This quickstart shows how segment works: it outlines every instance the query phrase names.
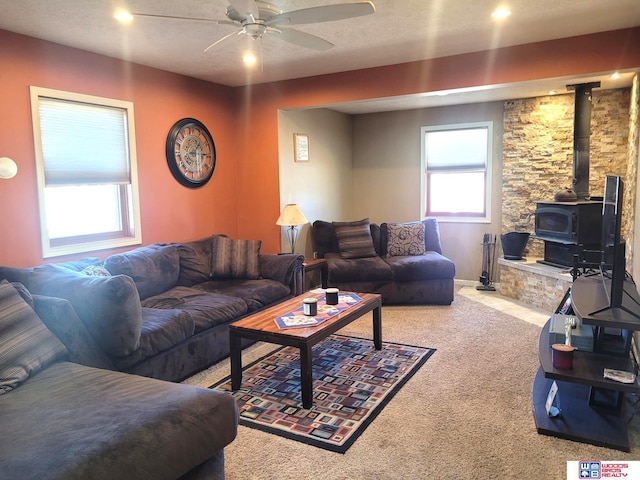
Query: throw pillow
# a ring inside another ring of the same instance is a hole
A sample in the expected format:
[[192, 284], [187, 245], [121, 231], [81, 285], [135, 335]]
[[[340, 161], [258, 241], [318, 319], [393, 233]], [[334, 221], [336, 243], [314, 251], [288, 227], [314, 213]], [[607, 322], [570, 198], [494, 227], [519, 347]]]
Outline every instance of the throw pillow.
[[177, 244], [180, 268], [177, 285], [184, 286], [192, 286], [198, 283], [206, 282], [211, 279], [211, 268], [212, 236], [201, 239]]
[[15, 288], [4, 279], [0, 284], [0, 330], [2, 337], [0, 344], [0, 394], [9, 392], [31, 376], [65, 355], [66, 351], [64, 346], [46, 327], [34, 311], [23, 299]]
[[103, 350], [110, 355], [119, 356], [128, 355], [139, 347], [142, 324], [140, 298], [133, 279], [125, 275], [113, 275], [108, 277], [90, 276], [64, 268], [59, 268], [54, 264], [37, 266], [30, 276], [29, 288], [32, 293], [42, 295], [64, 298], [70, 301], [78, 316]]
[[175, 286], [179, 275], [180, 267], [178, 250], [176, 246], [157, 243], [118, 254], [111, 255], [105, 259], [104, 266], [112, 275], [127, 275], [133, 279], [141, 299], [153, 296], [165, 292]]
[[333, 222], [341, 257], [347, 259], [371, 257], [377, 256], [372, 239], [369, 219], [366, 218], [361, 220], [353, 222]]
[[387, 256], [416, 256], [425, 254], [425, 228], [423, 222], [417, 222], [413, 223], [387, 223]]
[[91, 265], [84, 268], [81, 272], [82, 273], [89, 276], [100, 276], [107, 277], [112, 275], [104, 266], [100, 265]]
[[212, 240], [212, 276], [216, 278], [260, 279], [260, 262], [259, 257], [261, 244], [261, 240], [237, 240], [222, 236], [215, 236]]

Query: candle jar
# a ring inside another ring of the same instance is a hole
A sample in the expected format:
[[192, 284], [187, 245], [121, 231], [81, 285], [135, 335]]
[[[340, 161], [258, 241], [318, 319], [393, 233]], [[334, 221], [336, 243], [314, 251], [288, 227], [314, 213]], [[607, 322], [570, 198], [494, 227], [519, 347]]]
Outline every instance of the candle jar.
[[329, 305], [336, 305], [338, 304], [339, 296], [339, 292], [338, 288], [327, 288], [326, 291], [326, 304]]
[[552, 348], [552, 363], [555, 369], [566, 369], [568, 370], [573, 368], [573, 353], [575, 348], [569, 345], [563, 344], [553, 344], [551, 348]]
[[304, 298], [303, 301], [303, 311], [304, 315], [313, 316], [317, 315], [317, 299], [315, 298]]

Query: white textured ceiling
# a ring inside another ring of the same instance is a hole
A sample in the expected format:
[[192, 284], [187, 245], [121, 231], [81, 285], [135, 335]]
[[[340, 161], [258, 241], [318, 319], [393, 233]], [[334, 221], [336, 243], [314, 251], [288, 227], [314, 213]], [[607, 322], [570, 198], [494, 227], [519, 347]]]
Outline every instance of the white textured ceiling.
[[[640, 0], [508, 0], [504, 3], [514, 12], [505, 21], [497, 22], [489, 15], [500, 2], [481, 0], [374, 0], [376, 14], [351, 19], [294, 27], [333, 42], [335, 47], [325, 52], [313, 51], [285, 43], [270, 35], [256, 42], [245, 36], [233, 36], [207, 52], [205, 47], [235, 30], [233, 26], [205, 22], [137, 17], [131, 25], [122, 25], [113, 18], [114, 11], [122, 8], [137, 12], [224, 20], [228, 0], [0, 0], [0, 28], [125, 60], [230, 86], [253, 84], [393, 64], [636, 26], [640, 26]], [[451, 95], [412, 97], [411, 108], [496, 99], [513, 98], [511, 90], [528, 97], [532, 91], [546, 92], [550, 88], [562, 89], [566, 83], [576, 83], [581, 78], [571, 78], [545, 82], [456, 93]], [[364, 103], [359, 102], [341, 107], [352, 113], [406, 108], [406, 98], [396, 98]], [[272, 0], [273, 6], [285, 11], [347, 1], [294, 0]], [[247, 49], [253, 49], [261, 59], [251, 71], [242, 64], [241, 57]], [[596, 72], [600, 80], [605, 72]], [[621, 80], [628, 82], [629, 74]]]

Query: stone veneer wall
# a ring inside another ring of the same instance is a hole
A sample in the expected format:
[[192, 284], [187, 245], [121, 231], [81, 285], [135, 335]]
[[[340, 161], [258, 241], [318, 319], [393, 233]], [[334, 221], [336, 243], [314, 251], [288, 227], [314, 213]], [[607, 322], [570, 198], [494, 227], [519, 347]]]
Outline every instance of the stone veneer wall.
[[636, 277], [632, 267], [633, 263], [633, 248], [635, 237], [635, 211], [634, 206], [637, 200], [637, 182], [638, 162], [640, 154], [640, 80], [637, 74], [634, 77], [630, 93], [629, 124], [628, 152], [627, 169], [627, 181], [625, 185], [625, 196], [624, 200], [623, 217], [626, 221], [627, 232], [626, 239], [626, 269]]
[[[534, 232], [533, 212], [537, 201], [553, 201], [555, 192], [572, 187], [573, 149], [574, 93], [558, 95], [505, 101], [504, 114], [502, 210], [502, 234], [513, 230]], [[590, 195], [602, 196], [605, 174], [620, 175], [625, 181], [625, 199], [630, 200], [636, 196], [626, 193], [632, 183], [627, 181], [630, 122], [630, 88], [609, 90], [593, 89], [592, 98], [590, 151]], [[543, 256], [543, 242], [530, 238], [524, 255]], [[623, 216], [623, 238], [628, 229], [629, 213]], [[635, 176], [632, 188], [635, 193]], [[503, 273], [502, 268], [500, 273], [501, 283]]]
[[551, 267], [533, 263], [527, 263], [519, 261], [511, 261], [502, 258], [498, 259], [500, 274], [500, 281], [497, 292], [504, 296], [515, 299], [525, 304], [553, 313], [573, 281], [571, 275], [565, 271]]

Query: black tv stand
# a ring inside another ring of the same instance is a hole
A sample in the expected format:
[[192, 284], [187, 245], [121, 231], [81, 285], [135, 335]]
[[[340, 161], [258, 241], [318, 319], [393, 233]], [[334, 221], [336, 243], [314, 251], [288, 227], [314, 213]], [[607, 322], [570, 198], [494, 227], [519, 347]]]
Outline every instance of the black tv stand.
[[[624, 294], [621, 307], [611, 307], [603, 286], [603, 279], [601, 275], [577, 277], [571, 288], [571, 300], [573, 312], [585, 325], [594, 325], [594, 352], [574, 351], [572, 370], [557, 369], [553, 366], [551, 348], [549, 344], [549, 321], [542, 329], [539, 340], [540, 367], [533, 383], [532, 394], [533, 412], [538, 433], [629, 452], [630, 448], [625, 420], [627, 403], [624, 399], [625, 395], [640, 393], [639, 383], [626, 384], [603, 378], [604, 368], [635, 372], [629, 353], [633, 331], [640, 330], [640, 299], [635, 284], [629, 278], [624, 281]], [[552, 418], [547, 414], [546, 402], [550, 387], [555, 380], [557, 384], [561, 414]], [[612, 341], [606, 333], [607, 329], [614, 329], [619, 332], [618, 341]]]

